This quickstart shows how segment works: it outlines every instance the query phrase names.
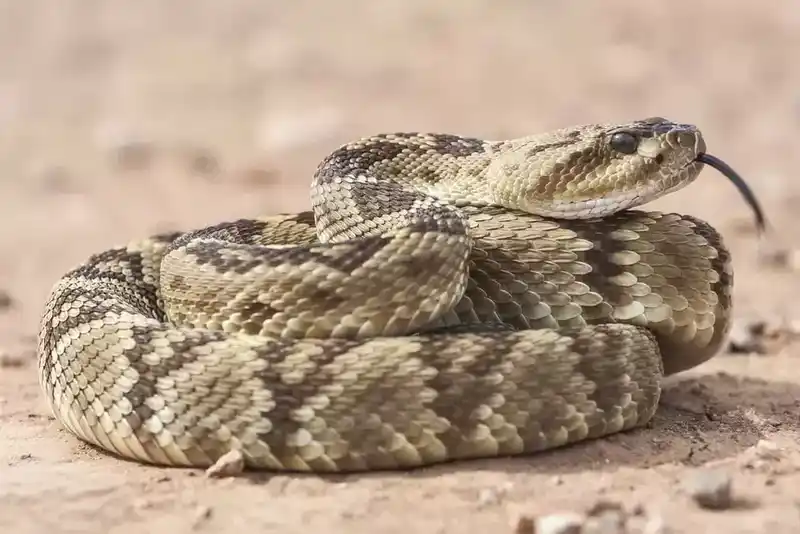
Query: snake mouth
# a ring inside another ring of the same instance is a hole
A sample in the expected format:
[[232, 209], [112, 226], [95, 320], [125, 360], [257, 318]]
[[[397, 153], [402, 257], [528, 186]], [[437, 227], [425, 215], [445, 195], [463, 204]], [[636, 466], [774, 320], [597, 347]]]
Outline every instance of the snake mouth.
[[760, 233], [765, 231], [766, 221], [759, 203], [755, 195], [742, 177], [726, 163], [720, 159], [714, 156], [704, 152], [699, 152], [696, 157], [695, 161], [705, 164], [717, 170], [731, 181], [744, 198], [745, 201], [754, 213], [757, 227]]

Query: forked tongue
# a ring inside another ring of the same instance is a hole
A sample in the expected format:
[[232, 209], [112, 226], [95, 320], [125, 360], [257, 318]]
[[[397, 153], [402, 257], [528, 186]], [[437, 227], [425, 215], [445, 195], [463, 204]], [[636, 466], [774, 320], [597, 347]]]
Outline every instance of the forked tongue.
[[697, 155], [696, 160], [717, 170], [731, 181], [742, 195], [749, 207], [753, 210], [756, 221], [756, 225], [760, 234], [765, 231], [766, 221], [758, 201], [754, 194], [742, 177], [725, 162], [716, 157], [706, 153], [701, 153]]

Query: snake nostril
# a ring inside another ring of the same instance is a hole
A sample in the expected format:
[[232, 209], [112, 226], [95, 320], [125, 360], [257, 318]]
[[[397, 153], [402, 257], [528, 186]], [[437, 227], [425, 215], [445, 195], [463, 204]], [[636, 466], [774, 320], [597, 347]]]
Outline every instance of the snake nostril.
[[696, 154], [700, 154], [705, 152], [707, 148], [706, 145], [704, 138], [702, 136], [698, 136], [696, 140], [695, 153]]

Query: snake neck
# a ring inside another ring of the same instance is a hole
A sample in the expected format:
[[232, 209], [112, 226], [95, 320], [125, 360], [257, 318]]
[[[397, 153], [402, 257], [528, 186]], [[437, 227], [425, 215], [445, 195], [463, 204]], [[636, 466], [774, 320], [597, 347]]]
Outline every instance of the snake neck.
[[645, 122], [614, 126], [590, 125], [503, 141], [492, 141], [446, 134], [420, 133], [397, 133], [372, 136], [342, 146], [321, 162], [312, 182], [312, 203], [322, 241], [337, 241], [382, 234], [402, 226], [423, 224], [420, 215], [455, 226], [464, 221], [449, 207], [469, 205], [486, 206], [491, 205], [559, 219], [596, 219], [654, 200], [692, 182], [703, 167], [696, 160], [697, 151], [703, 148], [702, 137], [695, 127], [658, 119]]

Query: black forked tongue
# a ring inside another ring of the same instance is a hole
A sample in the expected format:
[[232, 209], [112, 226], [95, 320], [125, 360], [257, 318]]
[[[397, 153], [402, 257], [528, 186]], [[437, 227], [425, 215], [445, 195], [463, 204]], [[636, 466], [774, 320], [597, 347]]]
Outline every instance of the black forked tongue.
[[766, 221], [759, 203], [754, 194], [742, 177], [725, 162], [716, 157], [706, 153], [701, 153], [696, 156], [696, 161], [701, 162], [717, 170], [729, 179], [735, 186], [743, 196], [746, 202], [753, 211], [755, 216], [757, 228], [761, 234], [765, 229]]

